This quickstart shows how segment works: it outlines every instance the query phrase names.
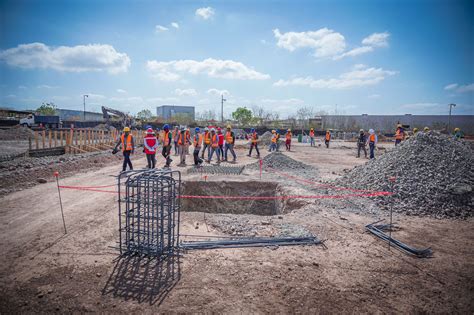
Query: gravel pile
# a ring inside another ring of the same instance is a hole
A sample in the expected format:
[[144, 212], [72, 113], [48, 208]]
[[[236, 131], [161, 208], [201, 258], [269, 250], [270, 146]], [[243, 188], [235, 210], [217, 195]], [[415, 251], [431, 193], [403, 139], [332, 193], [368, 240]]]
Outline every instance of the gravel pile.
[[[363, 165], [357, 166], [338, 180], [337, 184], [350, 187], [373, 190], [389, 190], [388, 177], [396, 176], [394, 187], [396, 194], [394, 205], [394, 211], [411, 215], [427, 215], [442, 218], [448, 217], [465, 218], [473, 216], [474, 200], [474, 159], [472, 143], [454, 140], [450, 137], [431, 131], [427, 133], [419, 133], [383, 155]], [[387, 209], [390, 203], [390, 198], [380, 198], [379, 202]]]
[[9, 140], [13, 141], [22, 140], [28, 140], [29, 138], [33, 138], [34, 134], [34, 133], [31, 129], [18, 126], [7, 129], [0, 129], [0, 140]]
[[270, 145], [272, 137], [272, 133], [270, 131], [266, 131], [265, 133], [260, 136], [259, 135], [260, 144], [266, 145]]
[[[304, 170], [311, 170], [309, 171], [316, 170], [311, 166], [306, 164], [295, 160], [280, 152], [274, 152], [269, 154], [262, 159], [264, 168], [268, 167], [272, 167], [276, 169], [283, 170], [297, 170], [295, 171]], [[248, 165], [247, 164], [246, 168], [259, 170], [259, 161], [256, 162]]]

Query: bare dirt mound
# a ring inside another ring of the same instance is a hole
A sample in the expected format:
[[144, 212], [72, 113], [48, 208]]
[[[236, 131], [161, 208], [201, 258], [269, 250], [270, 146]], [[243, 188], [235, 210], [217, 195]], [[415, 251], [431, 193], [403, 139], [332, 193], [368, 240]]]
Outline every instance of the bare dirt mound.
[[[427, 133], [419, 133], [385, 154], [361, 166], [357, 166], [336, 182], [341, 185], [370, 190], [385, 190], [389, 189], [387, 178], [391, 176], [396, 176], [394, 187], [396, 193], [394, 207], [395, 211], [412, 215], [428, 215], [438, 217], [449, 217], [466, 218], [473, 215], [474, 197], [474, 158], [472, 146], [470, 143], [431, 131]], [[391, 198], [385, 198], [378, 201], [387, 207]]]

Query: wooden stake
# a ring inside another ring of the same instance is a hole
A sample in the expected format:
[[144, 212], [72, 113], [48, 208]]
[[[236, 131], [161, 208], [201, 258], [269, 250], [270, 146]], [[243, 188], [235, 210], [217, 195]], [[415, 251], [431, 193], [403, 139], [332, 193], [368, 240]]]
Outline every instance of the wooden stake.
[[39, 149], [38, 137], [38, 133], [39, 132], [35, 131], [34, 132], [35, 148], [38, 149]]
[[46, 132], [43, 128], [42, 133], [42, 147], [44, 150], [45, 146], [45, 140], [46, 136]]

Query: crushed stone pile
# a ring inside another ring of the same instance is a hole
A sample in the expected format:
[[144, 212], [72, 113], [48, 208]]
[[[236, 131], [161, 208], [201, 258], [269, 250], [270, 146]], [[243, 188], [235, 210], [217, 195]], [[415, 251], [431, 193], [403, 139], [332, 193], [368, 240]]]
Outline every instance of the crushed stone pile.
[[[263, 163], [262, 165], [264, 170], [268, 167], [271, 167], [275, 169], [280, 171], [289, 172], [296, 175], [308, 178], [314, 178], [317, 174], [317, 169], [314, 167], [296, 160], [280, 152], [274, 152], [267, 155], [262, 159]], [[260, 165], [258, 160], [257, 162], [250, 164], [245, 167], [246, 169], [255, 170], [259, 170]]]
[[8, 129], [4, 130], [0, 129], [0, 140], [4, 141], [5, 140], [15, 141], [22, 140], [28, 140], [29, 138], [33, 138], [34, 134], [34, 133], [31, 129], [19, 126], [15, 126], [15, 127]]
[[[394, 211], [411, 215], [427, 215], [442, 218], [450, 217], [455, 218], [466, 218], [474, 215], [474, 162], [473, 147], [470, 142], [455, 140], [450, 137], [434, 131], [426, 133], [419, 133], [383, 155], [362, 165], [356, 167], [335, 182], [341, 185], [356, 188], [372, 190], [391, 190], [387, 177], [396, 176], [394, 190], [396, 194], [393, 207]], [[390, 204], [390, 198], [385, 197], [378, 200], [387, 209]]]
[[270, 145], [272, 137], [272, 133], [270, 131], [266, 131], [265, 133], [260, 136], [259, 137], [260, 143], [264, 145]]

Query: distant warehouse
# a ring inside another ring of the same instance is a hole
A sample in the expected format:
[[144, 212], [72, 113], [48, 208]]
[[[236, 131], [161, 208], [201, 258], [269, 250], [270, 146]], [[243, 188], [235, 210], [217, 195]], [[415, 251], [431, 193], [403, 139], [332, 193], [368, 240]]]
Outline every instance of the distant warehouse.
[[158, 117], [166, 120], [172, 118], [173, 116], [180, 115], [187, 115], [194, 120], [195, 118], [195, 110], [194, 106], [183, 106], [167, 105], [163, 105], [158, 107], [157, 108], [157, 115]]

